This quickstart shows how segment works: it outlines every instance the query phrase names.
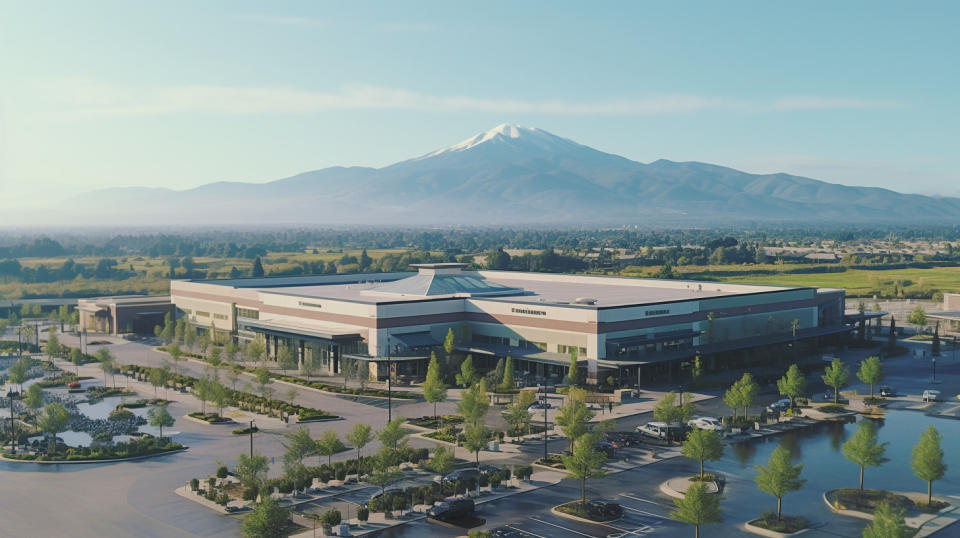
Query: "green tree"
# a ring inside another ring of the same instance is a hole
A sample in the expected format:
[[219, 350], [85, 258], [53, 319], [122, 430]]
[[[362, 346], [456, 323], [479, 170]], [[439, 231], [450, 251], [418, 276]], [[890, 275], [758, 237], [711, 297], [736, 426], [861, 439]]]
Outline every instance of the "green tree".
[[875, 385], [881, 383], [885, 378], [885, 368], [878, 356], [872, 356], [860, 362], [860, 368], [856, 375], [861, 381], [870, 385], [870, 393], [871, 399], [874, 395], [874, 389]]
[[453, 470], [455, 462], [454, 451], [447, 449], [444, 445], [440, 445], [435, 448], [433, 456], [429, 462], [429, 468], [440, 475], [440, 491], [443, 492], [443, 480], [444, 476]]
[[570, 356], [570, 364], [568, 368], [568, 381], [569, 385], [574, 387], [578, 386], [580, 382], [578, 364], [578, 351], [576, 347], [571, 347]]
[[482, 421], [477, 421], [466, 424], [464, 433], [465, 437], [464, 442], [464, 448], [475, 454], [476, 464], [479, 468], [479, 452], [486, 447], [489, 437], [489, 433]]
[[869, 467], [878, 466], [887, 461], [884, 455], [888, 443], [879, 443], [876, 426], [869, 419], [865, 419], [860, 422], [858, 430], [847, 442], [842, 445], [842, 451], [845, 457], [859, 466], [859, 490], [863, 492], [863, 484], [864, 470]]
[[500, 386], [501, 390], [511, 390], [515, 389], [514, 370], [513, 360], [511, 356], [507, 356], [505, 360], [505, 364]]
[[452, 355], [455, 349], [456, 345], [456, 341], [454, 332], [451, 326], [450, 327], [445, 337], [443, 345], [445, 353], [448, 358]]
[[346, 438], [357, 450], [357, 474], [359, 479], [361, 467], [361, 451], [373, 438], [371, 425], [358, 422], [347, 435]]
[[925, 310], [921, 305], [917, 305], [913, 311], [909, 315], [907, 321], [912, 324], [922, 327], [926, 326], [927, 322], [927, 318]]
[[27, 374], [29, 369], [30, 361], [27, 357], [20, 357], [10, 368], [8, 374], [9, 383], [12, 385], [18, 385], [18, 392], [22, 394], [23, 392], [22, 384], [27, 380]]
[[398, 418], [387, 422], [382, 430], [377, 432], [377, 437], [381, 444], [389, 450], [388, 454], [390, 458], [395, 458], [397, 449], [405, 442], [406, 433], [402, 428], [405, 418]]
[[567, 401], [564, 406], [559, 409], [555, 417], [555, 423], [569, 440], [571, 452], [575, 447], [575, 441], [588, 431], [588, 423], [595, 415], [586, 405], [582, 399], [572, 397], [568, 397]]
[[289, 513], [268, 495], [261, 495], [261, 501], [243, 520], [241, 531], [244, 538], [282, 538], [288, 536]]
[[829, 366], [825, 367], [825, 372], [822, 379], [826, 385], [834, 388], [834, 404], [838, 403], [839, 390], [847, 385], [850, 377], [849, 367], [838, 358], [834, 358]]
[[83, 361], [83, 355], [79, 348], [71, 348], [69, 358], [70, 362], [75, 365], [76, 370], [76, 374], [79, 378], [79, 366]]
[[919, 441], [912, 450], [911, 459], [911, 467], [918, 478], [927, 482], [928, 490], [928, 504], [932, 503], [932, 482], [943, 478], [947, 468], [944, 458], [944, 452], [941, 446], [942, 436], [934, 426], [929, 426], [921, 435]]
[[62, 349], [58, 338], [56, 334], [56, 327], [52, 325], [49, 329], [49, 334], [45, 350], [49, 358], [55, 357], [60, 355]]
[[210, 400], [217, 408], [218, 412], [217, 414], [222, 417], [223, 413], [223, 408], [226, 406], [229, 399], [229, 395], [226, 387], [215, 377], [211, 380], [210, 389]]
[[37, 425], [40, 430], [49, 434], [48, 445], [48, 451], [55, 454], [56, 448], [56, 435], [65, 429], [70, 417], [69, 413], [63, 404], [56, 402], [47, 405], [38, 420]]
[[777, 386], [780, 394], [789, 397], [792, 409], [794, 407], [796, 398], [806, 395], [806, 379], [797, 364], [792, 364], [788, 369], [785, 375], [777, 381]]
[[328, 466], [332, 465], [332, 455], [336, 454], [345, 450], [346, 448], [341, 441], [337, 432], [331, 428], [327, 428], [316, 442], [317, 452], [319, 455], [328, 457]]
[[104, 384], [107, 385], [107, 375], [113, 375], [115, 371], [115, 362], [109, 350], [105, 348], [102, 348], [97, 351], [96, 356], [99, 362], [100, 367], [104, 374]]
[[157, 395], [157, 389], [162, 386], [165, 390], [170, 377], [170, 370], [166, 367], [161, 367], [159, 368], [150, 368], [148, 375], [148, 380], [155, 390], [155, 398]]
[[580, 499], [581, 505], [585, 504], [586, 482], [589, 478], [600, 478], [606, 474], [603, 468], [606, 458], [605, 453], [595, 450], [595, 445], [598, 439], [594, 434], [584, 434], [579, 437], [574, 444], [572, 455], [561, 455], [565, 469], [569, 472], [571, 477], [580, 481], [581, 498]]
[[912, 535], [906, 526], [905, 521], [905, 510], [901, 508], [893, 508], [887, 502], [883, 501], [875, 508], [873, 516], [873, 521], [863, 530], [862, 534], [863, 538], [905, 538]]
[[289, 346], [283, 344], [279, 349], [277, 355], [278, 365], [286, 376], [286, 370], [296, 369], [298, 365], [295, 357]]
[[381, 495], [385, 495], [385, 487], [403, 476], [393, 465], [394, 457], [389, 446], [384, 445], [378, 453], [373, 458], [372, 470], [366, 478], [366, 482], [381, 487]]
[[[522, 430], [529, 424], [532, 419], [532, 415], [528, 409], [532, 402], [525, 404], [519, 398], [516, 402], [508, 406], [502, 413], [503, 419], [512, 427], [515, 437], [519, 437]], [[531, 391], [523, 391], [519, 394], [528, 394], [532, 395]]]
[[479, 379], [479, 375], [474, 367], [473, 362], [472, 355], [467, 355], [466, 359], [463, 362], [460, 367], [461, 373], [456, 375], [456, 383], [464, 388], [471, 386]]
[[487, 377], [490, 384], [496, 389], [502, 382], [504, 377], [505, 365], [505, 358], [500, 358], [497, 363], [494, 371], [489, 373]]
[[174, 425], [175, 421], [165, 406], [158, 406], [148, 410], [148, 419], [151, 426], [159, 428], [159, 440], [162, 444], [163, 438], [162, 431], [164, 427], [170, 427]]
[[803, 468], [803, 463], [792, 465], [790, 452], [781, 445], [774, 449], [768, 461], [766, 466], [755, 466], [758, 472], [755, 480], [760, 490], [777, 497], [777, 519], [781, 521], [782, 513], [782, 499], [787, 493], [801, 489], [806, 480], [799, 478]]
[[265, 276], [265, 271], [261, 259], [258, 255], [254, 261], [252, 268], [252, 277], [257, 278]]
[[271, 380], [269, 371], [263, 367], [259, 367], [254, 370], [254, 374], [258, 385], [258, 391], [263, 399], [267, 399], [269, 392], [269, 385]]
[[243, 485], [247, 487], [259, 489], [265, 483], [269, 469], [269, 463], [267, 457], [259, 453], [254, 453], [251, 457], [246, 454], [239, 454], [238, 461], [234, 468], [234, 472]]
[[447, 396], [447, 390], [440, 377], [440, 366], [435, 352], [431, 352], [431, 356], [425, 380], [422, 386], [423, 391], [426, 401], [433, 404], [434, 412], [434, 418], [437, 419], [437, 404], [444, 401]]
[[39, 384], [35, 383], [28, 387], [26, 397], [24, 402], [34, 415], [38, 410], [44, 406], [43, 389]]
[[753, 377], [751, 373], [748, 372], [743, 374], [739, 382], [738, 392], [740, 405], [743, 409], [743, 416], [746, 417], [749, 408], [754, 406], [758, 395], [760, 391], [760, 387]]
[[698, 461], [700, 466], [700, 479], [703, 480], [704, 476], [704, 461], [718, 461], [722, 456], [724, 451], [724, 447], [717, 432], [713, 430], [709, 430], [694, 428], [688, 435], [682, 446], [682, 455], [688, 458]]
[[459, 412], [468, 423], [480, 421], [486, 414], [489, 408], [489, 401], [486, 394], [486, 381], [480, 380], [472, 385], [469, 389], [462, 391], [461, 399], [457, 406]]
[[691, 483], [683, 499], [673, 499], [676, 509], [670, 512], [671, 519], [683, 523], [695, 525], [695, 538], [699, 538], [699, 530], [701, 525], [723, 522], [719, 507], [719, 496], [708, 493], [706, 484], [701, 482]]
[[[655, 420], [664, 422], [669, 425], [685, 424], [695, 414], [696, 410], [695, 406], [692, 402], [692, 396], [688, 393], [684, 393], [682, 398], [683, 400], [681, 404], [677, 406], [677, 393], [669, 392], [664, 394], [663, 398], [653, 407], [653, 415]], [[673, 441], [671, 436], [667, 441]]]

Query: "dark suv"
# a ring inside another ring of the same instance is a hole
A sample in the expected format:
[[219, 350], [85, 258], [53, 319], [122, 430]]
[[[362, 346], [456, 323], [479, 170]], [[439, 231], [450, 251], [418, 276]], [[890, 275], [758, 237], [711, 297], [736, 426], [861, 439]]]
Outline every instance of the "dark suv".
[[466, 517], [472, 515], [475, 509], [475, 505], [473, 500], [469, 498], [458, 498], [445, 501], [430, 508], [426, 514], [430, 517], [439, 520], [444, 521]]
[[588, 516], [593, 519], [601, 519], [608, 520], [618, 518], [622, 516], [623, 510], [619, 504], [601, 500], [593, 500], [586, 503], [586, 508]]

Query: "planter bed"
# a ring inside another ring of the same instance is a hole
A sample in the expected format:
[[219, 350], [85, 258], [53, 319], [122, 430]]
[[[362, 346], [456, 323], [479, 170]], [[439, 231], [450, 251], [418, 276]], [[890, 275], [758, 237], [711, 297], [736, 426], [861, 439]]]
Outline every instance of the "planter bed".
[[209, 414], [205, 415], [199, 412], [188, 413], [187, 417], [196, 421], [211, 424], [220, 424], [233, 423], [234, 421], [228, 418], [213, 414]]
[[3, 459], [10, 461], [16, 461], [30, 463], [55, 464], [109, 463], [144, 459], [157, 456], [185, 451], [188, 447], [175, 443], [161, 449], [155, 449], [145, 453], [125, 456], [116, 455], [85, 456], [80, 454], [64, 455], [59, 454], [54, 456], [27, 454], [3, 454]]
[[765, 513], [764, 515], [748, 522], [745, 525], [748, 531], [767, 536], [788, 536], [802, 532], [811, 526], [810, 521], [803, 517], [795, 516], [782, 515], [780, 521], [778, 521], [775, 513]]
[[582, 522], [594, 524], [603, 524], [612, 522], [620, 519], [623, 515], [612, 518], [594, 519], [589, 516], [586, 510], [578, 500], [556, 506], [551, 509], [552, 513], [558, 516]]
[[345, 388], [318, 382], [313, 382], [297, 378], [286, 376], [273, 376], [274, 378], [284, 382], [306, 387], [327, 392], [339, 394], [380, 398], [411, 399], [417, 399], [422, 397], [422, 394], [405, 391], [393, 391], [389, 392], [385, 390], [375, 389]]

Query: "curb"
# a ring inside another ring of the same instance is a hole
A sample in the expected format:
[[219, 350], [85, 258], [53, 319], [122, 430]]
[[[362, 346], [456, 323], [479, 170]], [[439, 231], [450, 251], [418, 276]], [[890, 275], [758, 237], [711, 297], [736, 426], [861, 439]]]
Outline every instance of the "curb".
[[771, 538], [781, 538], [798, 535], [806, 532], [812, 528], [812, 525], [798, 531], [791, 533], [783, 533], [762, 528], [751, 524], [752, 522], [758, 520], [756, 519], [743, 523], [743, 528], [748, 532], [762, 536], [765, 536]]
[[[556, 505], [549, 510], [554, 515], [563, 518], [583, 523], [598, 525], [607, 525], [623, 518], [622, 515], [618, 518], [607, 521], [595, 521], [568, 514], [558, 510]], [[568, 502], [563, 504], [569, 504]]]
[[12, 459], [8, 458], [4, 455], [0, 455], [0, 459], [4, 461], [16, 463], [45, 464], [51, 465], [84, 464], [117, 463], [141, 460], [183, 452], [189, 449], [189, 447], [185, 447], [180, 449], [153, 454], [118, 459], [100, 460], [48, 461], [26, 460]]

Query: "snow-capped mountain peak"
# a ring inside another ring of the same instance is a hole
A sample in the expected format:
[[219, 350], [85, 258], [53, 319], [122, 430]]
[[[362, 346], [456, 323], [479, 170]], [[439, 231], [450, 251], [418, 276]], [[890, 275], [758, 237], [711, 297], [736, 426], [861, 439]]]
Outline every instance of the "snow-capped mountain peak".
[[503, 123], [489, 130], [476, 135], [459, 143], [432, 152], [415, 159], [419, 160], [453, 152], [461, 152], [492, 141], [503, 141], [508, 139], [523, 140], [540, 143], [561, 141], [566, 140], [540, 129], [521, 126], [511, 123]]

